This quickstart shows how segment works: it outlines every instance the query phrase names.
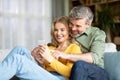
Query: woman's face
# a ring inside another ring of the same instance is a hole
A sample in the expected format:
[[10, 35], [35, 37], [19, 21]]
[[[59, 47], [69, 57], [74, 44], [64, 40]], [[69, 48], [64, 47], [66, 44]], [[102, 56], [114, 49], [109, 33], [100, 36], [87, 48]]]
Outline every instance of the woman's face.
[[62, 43], [68, 40], [69, 34], [67, 27], [63, 24], [63, 23], [57, 22], [54, 27], [54, 36], [56, 40], [58, 43]]

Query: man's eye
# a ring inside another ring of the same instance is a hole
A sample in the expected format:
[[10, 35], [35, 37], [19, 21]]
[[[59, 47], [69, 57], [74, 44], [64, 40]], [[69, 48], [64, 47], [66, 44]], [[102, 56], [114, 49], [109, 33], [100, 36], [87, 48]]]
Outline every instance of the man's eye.
[[77, 27], [82, 27], [79, 25], [77, 25]]
[[73, 26], [73, 24], [71, 23], [68, 25]]

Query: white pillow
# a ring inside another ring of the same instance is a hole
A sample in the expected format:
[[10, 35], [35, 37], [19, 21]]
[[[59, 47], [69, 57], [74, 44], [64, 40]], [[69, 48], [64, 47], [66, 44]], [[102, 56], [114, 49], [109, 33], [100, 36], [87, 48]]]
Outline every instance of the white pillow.
[[103, 52], [117, 52], [116, 45], [113, 43], [106, 43], [105, 46], [105, 51]]

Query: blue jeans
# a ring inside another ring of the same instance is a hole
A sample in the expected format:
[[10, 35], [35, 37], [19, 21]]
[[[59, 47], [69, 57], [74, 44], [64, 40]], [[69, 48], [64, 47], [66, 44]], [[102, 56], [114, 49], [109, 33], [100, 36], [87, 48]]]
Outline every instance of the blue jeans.
[[79, 61], [75, 62], [72, 68], [70, 79], [71, 80], [109, 80], [109, 79], [108, 75], [106, 71], [100, 67], [97, 66], [93, 64], [88, 63], [84, 61]]
[[0, 80], [8, 80], [15, 75], [21, 79], [22, 80], [65, 80], [65, 79], [63, 76], [64, 79], [57, 77], [57, 75], [54, 75], [44, 69], [34, 62], [30, 53], [28, 50], [21, 46], [18, 46], [14, 48], [2, 62], [0, 62]]

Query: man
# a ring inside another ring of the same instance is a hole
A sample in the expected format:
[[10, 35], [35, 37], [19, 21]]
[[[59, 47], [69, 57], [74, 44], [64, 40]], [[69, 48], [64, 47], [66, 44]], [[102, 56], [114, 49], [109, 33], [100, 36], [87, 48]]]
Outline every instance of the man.
[[58, 54], [54, 57], [58, 58], [61, 57], [75, 62], [72, 69], [71, 74], [70, 80], [108, 80], [108, 76], [104, 69], [104, 64], [103, 57], [105, 46], [105, 40], [106, 36], [104, 32], [96, 27], [92, 27], [91, 25], [93, 20], [93, 14], [90, 8], [85, 6], [77, 6], [72, 9], [69, 15], [70, 20], [69, 23], [69, 27], [71, 31], [71, 34], [80, 45], [82, 49], [83, 53], [84, 54], [78, 55], [70, 55], [66, 54], [66, 55], [61, 52], [57, 51], [56, 50], [54, 54]]

